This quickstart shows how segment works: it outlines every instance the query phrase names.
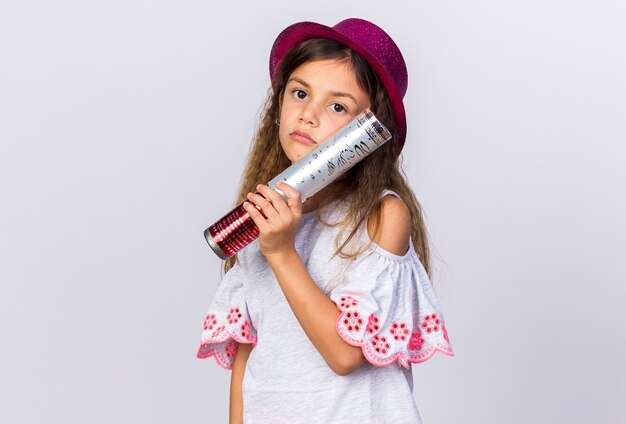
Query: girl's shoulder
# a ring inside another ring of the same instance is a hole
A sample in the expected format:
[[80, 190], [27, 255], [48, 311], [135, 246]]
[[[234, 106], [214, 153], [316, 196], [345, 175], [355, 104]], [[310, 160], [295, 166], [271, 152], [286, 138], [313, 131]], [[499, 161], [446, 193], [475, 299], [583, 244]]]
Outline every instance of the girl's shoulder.
[[401, 256], [406, 253], [410, 244], [411, 228], [411, 214], [408, 207], [398, 194], [391, 190], [383, 190], [382, 196], [381, 207], [380, 220], [377, 222], [373, 220], [368, 221], [368, 236], [372, 241], [385, 250], [396, 255]]
[[372, 219], [373, 214], [368, 217], [355, 229], [355, 223], [348, 220], [352, 207], [351, 200], [352, 196], [332, 202], [322, 210], [319, 217], [321, 222], [337, 228], [341, 228], [349, 232], [356, 230], [354, 239], [357, 244], [367, 243], [371, 240], [384, 247], [388, 247], [391, 252], [400, 251], [402, 255], [406, 250], [411, 232], [411, 214], [408, 206], [394, 190], [384, 189], [380, 194], [381, 206], [379, 219]]

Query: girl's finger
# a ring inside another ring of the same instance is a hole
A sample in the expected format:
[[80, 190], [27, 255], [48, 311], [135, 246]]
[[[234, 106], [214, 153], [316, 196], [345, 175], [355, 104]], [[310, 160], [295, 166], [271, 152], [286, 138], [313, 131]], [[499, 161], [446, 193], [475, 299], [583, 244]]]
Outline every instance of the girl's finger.
[[292, 213], [287, 203], [283, 197], [278, 192], [266, 185], [259, 184], [256, 189], [263, 194], [266, 198], [270, 200], [275, 209], [281, 214], [285, 214]]
[[288, 184], [281, 182], [277, 182], [276, 187], [284, 193], [287, 197], [287, 203], [290, 209], [291, 209], [295, 212], [301, 212], [302, 206], [301, 196], [300, 192]]
[[259, 229], [262, 232], [266, 231], [268, 227], [268, 223], [266, 219], [256, 207], [250, 201], [244, 201], [243, 206]]
[[247, 198], [252, 203], [260, 208], [263, 215], [271, 222], [272, 220], [276, 221], [279, 214], [276, 210], [273, 204], [266, 198], [259, 194], [255, 193], [248, 193]]

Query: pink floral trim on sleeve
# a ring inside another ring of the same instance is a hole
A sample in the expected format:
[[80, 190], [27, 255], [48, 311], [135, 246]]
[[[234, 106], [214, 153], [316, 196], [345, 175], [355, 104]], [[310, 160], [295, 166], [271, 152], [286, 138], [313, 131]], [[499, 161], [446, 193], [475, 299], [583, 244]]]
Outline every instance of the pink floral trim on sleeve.
[[440, 317], [434, 312], [420, 316], [417, 323], [394, 321], [390, 323], [381, 323], [379, 317], [372, 313], [368, 315], [360, 309], [358, 300], [350, 296], [342, 296], [339, 300], [339, 304], [335, 303], [341, 312], [336, 324], [336, 328], [340, 336], [348, 343], [355, 346], [360, 346], [366, 359], [375, 366], [386, 366], [396, 362], [409, 369], [409, 363], [420, 363], [429, 359], [437, 352], [452, 356], [454, 355], [448, 339], [447, 331]]
[[197, 355], [198, 358], [203, 359], [213, 356], [219, 366], [231, 371], [236, 354], [238, 343], [249, 343], [256, 345], [257, 341], [256, 337], [251, 333], [251, 326], [249, 321], [244, 319], [240, 307], [232, 307], [229, 311], [224, 320], [220, 321], [216, 314], [209, 314], [205, 317], [203, 328], [201, 343]]

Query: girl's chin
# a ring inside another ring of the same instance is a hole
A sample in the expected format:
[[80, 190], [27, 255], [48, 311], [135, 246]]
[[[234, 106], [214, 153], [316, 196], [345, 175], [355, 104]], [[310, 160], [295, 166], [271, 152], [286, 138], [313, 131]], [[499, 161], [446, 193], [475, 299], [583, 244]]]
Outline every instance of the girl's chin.
[[288, 157], [293, 165], [295, 163], [303, 157], [307, 155], [312, 149], [306, 150], [308, 149], [299, 149], [296, 151], [292, 151], [288, 156]]

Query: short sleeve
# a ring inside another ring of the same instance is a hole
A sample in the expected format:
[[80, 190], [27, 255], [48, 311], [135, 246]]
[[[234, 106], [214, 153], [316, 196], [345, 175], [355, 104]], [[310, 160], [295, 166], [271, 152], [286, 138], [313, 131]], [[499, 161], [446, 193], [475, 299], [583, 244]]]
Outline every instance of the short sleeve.
[[449, 356], [453, 355], [441, 309], [426, 272], [411, 244], [409, 251], [403, 256], [397, 256], [374, 243], [367, 251], [357, 257], [346, 274], [342, 284], [331, 292], [329, 297], [342, 312], [335, 325], [340, 336], [349, 344], [361, 347], [365, 358], [375, 366], [386, 366], [398, 361], [404, 368], [409, 368], [409, 363], [418, 363], [426, 361], [438, 351]]
[[245, 298], [242, 270], [237, 264], [228, 271], [219, 285], [204, 320], [200, 346], [196, 357], [203, 359], [213, 356], [218, 364], [228, 370], [232, 369], [238, 343], [249, 343], [256, 345], [257, 341], [256, 334], [256, 329], [252, 326]]

